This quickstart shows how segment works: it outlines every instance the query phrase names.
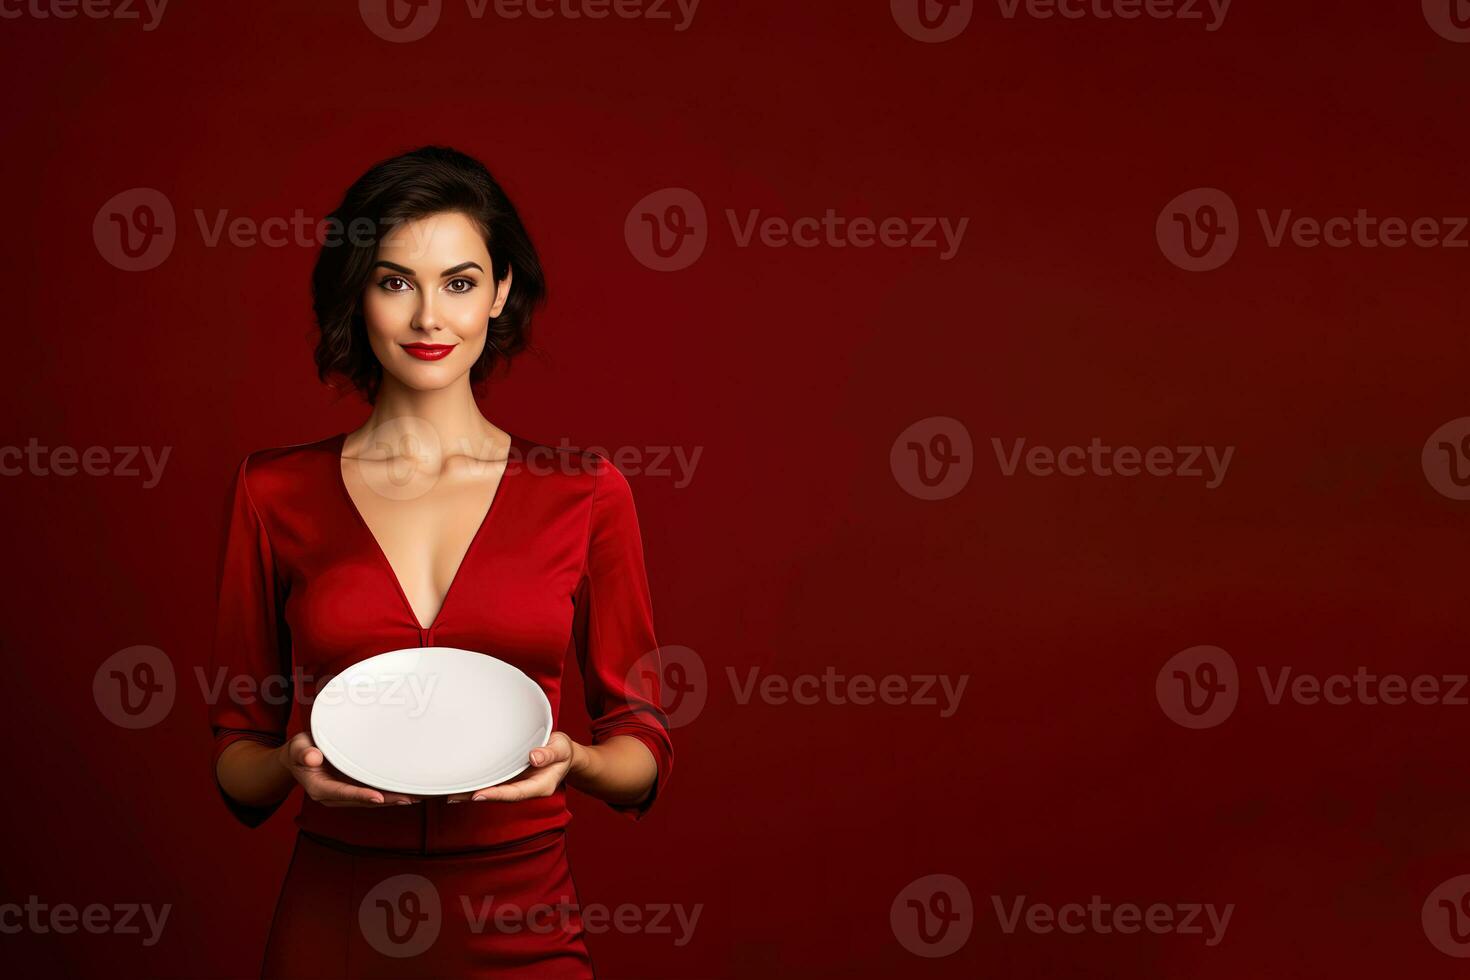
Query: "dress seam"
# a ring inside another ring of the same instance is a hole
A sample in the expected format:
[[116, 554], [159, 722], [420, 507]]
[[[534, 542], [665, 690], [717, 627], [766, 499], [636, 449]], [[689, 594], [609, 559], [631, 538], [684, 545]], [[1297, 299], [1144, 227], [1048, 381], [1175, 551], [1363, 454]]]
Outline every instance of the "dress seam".
[[603, 464], [600, 463], [594, 476], [594, 481], [589, 501], [587, 525], [584, 537], [585, 543], [583, 563], [579, 577], [579, 581], [590, 573], [590, 555], [593, 524], [598, 492], [603, 474]]
[[[250, 460], [254, 453], [248, 453], [241, 465], [241, 483], [251, 514], [264, 535], [271, 562], [271, 591], [273, 602], [282, 608], [289, 595], [289, 589], [283, 589], [277, 550], [267, 522], [262, 512], [257, 506], [250, 488], [248, 476]], [[289, 629], [283, 618], [280, 626], [284, 629]], [[289, 730], [290, 716], [288, 712], [287, 724]], [[289, 681], [290, 673], [289, 668], [286, 676]]]
[[[241, 465], [241, 484], [244, 491], [247, 503], [256, 522], [261, 528], [265, 536], [267, 545], [272, 556], [273, 570], [273, 580], [276, 579], [274, 566], [276, 551], [273, 539], [263, 515], [254, 500], [253, 494], [250, 488], [248, 476], [250, 460], [254, 453], [248, 453]], [[273, 581], [273, 587], [277, 584]]]

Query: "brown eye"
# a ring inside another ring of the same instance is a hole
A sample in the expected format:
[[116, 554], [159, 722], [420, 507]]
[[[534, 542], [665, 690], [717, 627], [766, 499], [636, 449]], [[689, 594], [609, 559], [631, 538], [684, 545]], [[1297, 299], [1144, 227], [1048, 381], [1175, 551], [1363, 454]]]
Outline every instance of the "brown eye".
[[380, 286], [388, 291], [404, 291], [410, 288], [406, 280], [399, 276], [389, 276], [380, 281]]
[[[464, 278], [457, 278], [448, 283], [449, 291], [460, 293], [467, 292], [474, 288], [475, 284], [474, 281]], [[457, 286], [461, 288], [454, 288]]]

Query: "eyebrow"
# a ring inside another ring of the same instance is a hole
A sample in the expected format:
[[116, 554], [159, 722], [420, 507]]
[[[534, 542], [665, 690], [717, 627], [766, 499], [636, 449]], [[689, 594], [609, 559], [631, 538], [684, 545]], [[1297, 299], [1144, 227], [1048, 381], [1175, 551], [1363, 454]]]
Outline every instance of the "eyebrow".
[[[467, 261], [444, 270], [441, 274], [441, 279], [472, 268], [478, 270], [483, 274], [484, 270], [476, 261]], [[415, 271], [407, 267], [385, 260], [378, 260], [374, 266], [382, 266], [403, 274], [411, 276], [417, 275]]]

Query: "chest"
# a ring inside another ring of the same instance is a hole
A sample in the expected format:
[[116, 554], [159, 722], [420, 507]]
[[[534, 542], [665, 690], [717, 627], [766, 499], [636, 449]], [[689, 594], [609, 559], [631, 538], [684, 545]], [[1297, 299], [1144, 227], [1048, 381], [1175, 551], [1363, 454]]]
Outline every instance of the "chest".
[[447, 599], [460, 570], [493, 510], [504, 478], [505, 462], [485, 463], [449, 468], [435, 474], [406, 470], [390, 461], [343, 461], [342, 478], [351, 501], [386, 562], [409, 606], [421, 624], [433, 623]]

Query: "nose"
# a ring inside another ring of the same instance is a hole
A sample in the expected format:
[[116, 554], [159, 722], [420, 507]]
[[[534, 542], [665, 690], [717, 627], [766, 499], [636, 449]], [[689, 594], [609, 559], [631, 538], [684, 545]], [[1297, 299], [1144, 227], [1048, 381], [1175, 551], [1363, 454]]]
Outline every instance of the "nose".
[[438, 319], [436, 305], [431, 291], [419, 291], [420, 300], [415, 317], [414, 328], [426, 332], [434, 332], [441, 329]]

